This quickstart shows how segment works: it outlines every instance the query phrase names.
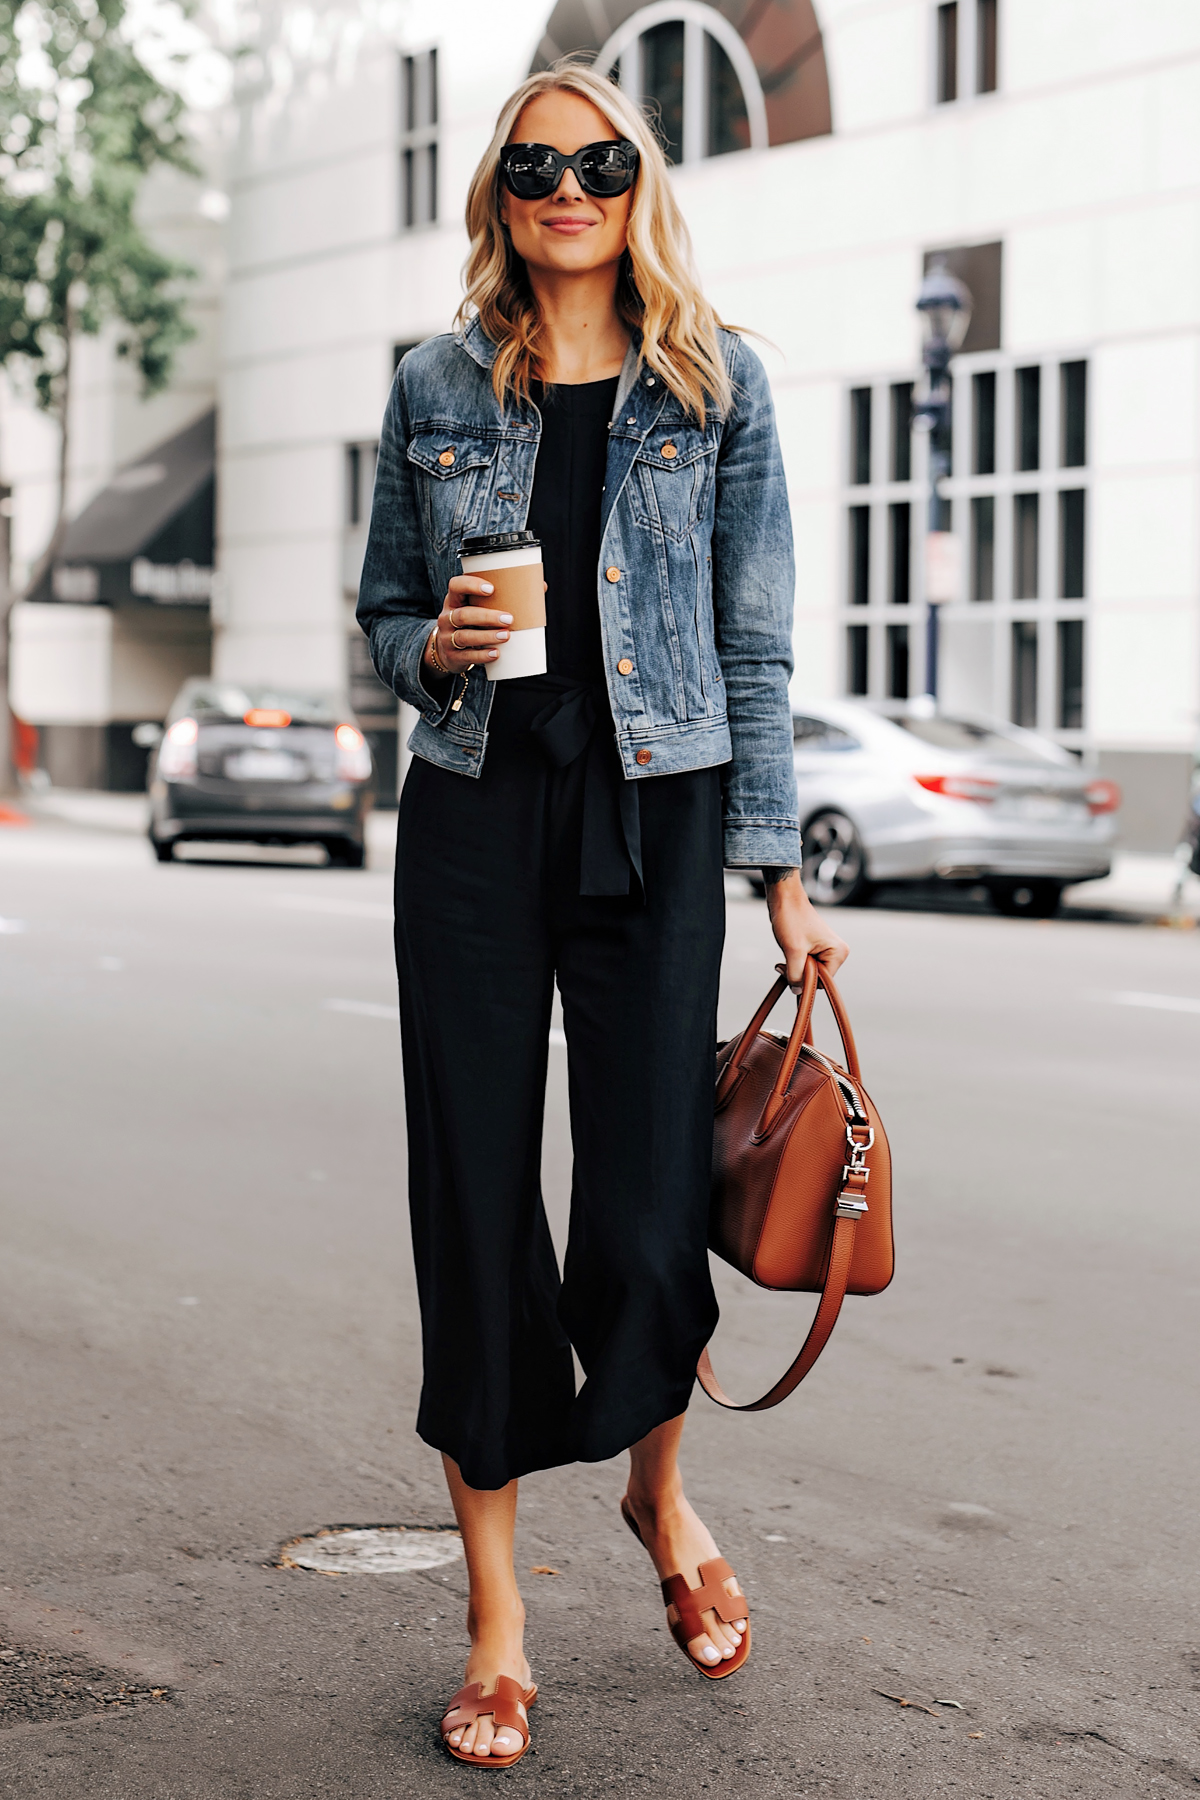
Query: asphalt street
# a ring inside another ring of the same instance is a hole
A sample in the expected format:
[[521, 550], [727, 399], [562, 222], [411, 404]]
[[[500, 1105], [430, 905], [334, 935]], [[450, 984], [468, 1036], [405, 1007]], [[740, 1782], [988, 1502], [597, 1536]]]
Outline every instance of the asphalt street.
[[[463, 1564], [416, 1574], [333, 1578], [276, 1565], [282, 1543], [327, 1525], [448, 1522], [438, 1459], [413, 1435], [419, 1334], [406, 1234], [403, 1131], [386, 866], [359, 873], [289, 863], [156, 865], [135, 836], [43, 823], [0, 831], [0, 1429], [0, 1794], [20, 1800], [420, 1800], [495, 1784], [541, 1797], [605, 1794], [862, 1797], [1171, 1795], [1200, 1786], [1200, 1617], [1198, 1613], [1200, 1194], [1195, 1148], [1200, 1058], [1200, 932], [868, 908], [843, 915], [853, 953], [842, 983], [896, 1160], [897, 1278], [882, 1297], [852, 1300], [817, 1371], [778, 1412], [730, 1418], [698, 1395], [685, 1446], [688, 1485], [752, 1600], [756, 1648], [747, 1670], [720, 1686], [692, 1674], [665, 1631], [651, 1564], [617, 1517], [624, 1461], [544, 1473], [523, 1483], [518, 1551], [525, 1585], [535, 1678], [534, 1751], [509, 1773], [464, 1770], [440, 1750], [436, 1722], [465, 1657]], [[742, 1393], [780, 1372], [806, 1327], [810, 1300], [762, 1294], [722, 1267], [718, 1369]], [[764, 908], [731, 881], [722, 1026], [740, 1027], [769, 980], [773, 957]], [[560, 1238], [569, 1166], [564, 1047], [552, 1047], [544, 1182]]]

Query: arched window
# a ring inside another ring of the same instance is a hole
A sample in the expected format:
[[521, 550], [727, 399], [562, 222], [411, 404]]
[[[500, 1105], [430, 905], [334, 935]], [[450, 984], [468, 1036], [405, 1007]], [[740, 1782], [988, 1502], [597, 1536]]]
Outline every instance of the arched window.
[[688, 163], [746, 148], [765, 149], [769, 141], [764, 100], [754, 64], [743, 39], [725, 17], [699, 0], [659, 0], [628, 17], [599, 50], [594, 65], [598, 73], [612, 74], [631, 97], [648, 106], [658, 121], [669, 161]]
[[656, 104], [674, 160], [686, 162], [740, 148], [788, 144], [832, 131], [829, 87], [823, 43], [813, 0], [677, 0], [673, 3], [646, 5], [643, 0], [556, 0], [531, 66], [537, 72], [567, 54], [581, 54], [615, 75], [623, 87]]

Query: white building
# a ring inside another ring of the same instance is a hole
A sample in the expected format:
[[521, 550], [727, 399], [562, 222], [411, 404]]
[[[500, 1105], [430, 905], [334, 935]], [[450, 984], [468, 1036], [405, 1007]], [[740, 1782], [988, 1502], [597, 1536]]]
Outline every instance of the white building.
[[796, 693], [864, 692], [881, 701], [921, 691], [925, 661], [923, 445], [908, 432], [909, 388], [920, 365], [920, 329], [913, 305], [929, 253], [945, 250], [976, 296], [971, 333], [956, 363], [952, 525], [965, 547], [958, 598], [941, 609], [939, 690], [944, 703], [1040, 726], [1124, 784], [1126, 842], [1166, 847], [1179, 829], [1200, 713], [1200, 10], [1192, 0], [815, 0], [656, 0], [507, 0], [411, 1], [393, 21], [377, 11], [285, 13], [256, 87], [244, 90], [232, 180], [219, 387], [219, 567], [224, 581], [213, 652], [221, 673], [331, 685], [349, 668], [359, 709], [386, 732], [388, 697], [373, 688], [351, 618], [375, 441], [397, 350], [448, 326], [459, 297], [464, 192], [502, 99], [530, 68], [572, 49], [596, 55], [660, 106], [707, 289], [723, 316], [766, 337], [796, 526]]

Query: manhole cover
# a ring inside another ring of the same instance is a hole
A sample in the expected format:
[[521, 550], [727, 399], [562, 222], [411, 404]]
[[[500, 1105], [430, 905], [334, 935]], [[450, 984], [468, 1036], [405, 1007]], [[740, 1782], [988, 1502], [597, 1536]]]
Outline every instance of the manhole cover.
[[365, 1528], [343, 1527], [327, 1529], [292, 1540], [282, 1547], [278, 1564], [337, 1576], [350, 1575], [402, 1574], [437, 1567], [461, 1559], [464, 1551], [460, 1534], [454, 1529], [395, 1526]]

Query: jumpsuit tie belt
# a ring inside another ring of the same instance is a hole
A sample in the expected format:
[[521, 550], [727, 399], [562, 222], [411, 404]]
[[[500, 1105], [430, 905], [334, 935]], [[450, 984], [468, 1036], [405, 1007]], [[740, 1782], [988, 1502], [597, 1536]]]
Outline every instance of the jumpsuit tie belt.
[[562, 770], [584, 755], [580, 891], [581, 896], [623, 896], [633, 891], [644, 900], [640, 810], [638, 784], [625, 779], [610, 735], [611, 717], [605, 687], [547, 675], [538, 678], [539, 686], [560, 690], [531, 720], [528, 732], [551, 765]]

